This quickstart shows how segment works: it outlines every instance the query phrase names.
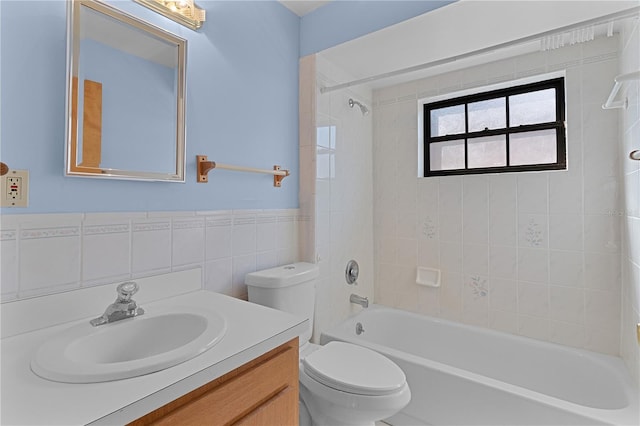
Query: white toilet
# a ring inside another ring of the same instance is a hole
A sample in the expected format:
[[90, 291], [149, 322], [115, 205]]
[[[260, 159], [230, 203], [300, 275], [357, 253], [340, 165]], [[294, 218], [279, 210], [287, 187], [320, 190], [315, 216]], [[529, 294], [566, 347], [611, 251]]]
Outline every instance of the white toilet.
[[296, 263], [247, 274], [245, 281], [248, 287], [249, 301], [308, 318], [310, 327], [300, 336], [300, 425], [330, 426], [347, 425], [373, 425], [375, 421], [387, 418], [398, 412], [409, 403], [411, 396], [403, 371], [393, 362], [379, 353], [357, 345], [341, 342], [330, 342], [323, 346], [316, 345], [309, 342], [312, 334], [315, 302], [315, 286], [319, 271], [317, 264]]

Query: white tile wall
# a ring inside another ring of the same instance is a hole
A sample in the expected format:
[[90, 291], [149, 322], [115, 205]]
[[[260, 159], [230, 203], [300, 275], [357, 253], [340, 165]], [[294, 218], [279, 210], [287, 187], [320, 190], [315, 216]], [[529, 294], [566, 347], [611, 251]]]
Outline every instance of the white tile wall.
[[3, 215], [0, 219], [0, 245], [2, 302], [121, 281], [199, 266], [205, 271], [204, 282], [206, 289], [242, 298], [246, 298], [245, 273], [297, 261], [299, 244], [298, 227], [307, 219], [301, 218], [297, 209], [285, 210], [271, 210], [199, 212], [100, 213], [76, 214]]
[[175, 267], [188, 266], [196, 264], [202, 264], [205, 257], [205, 220], [202, 216], [194, 219], [178, 219], [173, 222], [172, 233], [172, 263]]
[[83, 254], [82, 259], [82, 281], [88, 285], [93, 284], [99, 284], [104, 280], [123, 279], [129, 277], [131, 253], [130, 235], [131, 225], [127, 219], [114, 217], [114, 220], [98, 223], [87, 221], [83, 222], [82, 239]]
[[9, 298], [13, 295], [17, 294], [18, 288], [17, 275], [18, 277], [17, 256], [17, 231], [13, 229], [8, 230], [2, 230], [0, 233], [0, 271], [1, 295], [2, 299]]
[[[374, 221], [377, 302], [397, 307], [536, 338], [613, 354], [620, 354], [620, 324], [622, 225], [622, 190], [617, 113], [600, 109], [618, 72], [619, 40], [617, 36], [547, 52], [540, 52], [374, 91]], [[417, 178], [417, 100], [423, 97], [556, 70], [566, 70], [569, 170], [557, 172]], [[438, 289], [417, 289], [415, 282], [415, 265], [442, 269], [442, 287]], [[627, 173], [627, 180], [638, 189], [637, 167]], [[406, 267], [409, 272], [400, 275], [397, 271]]]
[[152, 274], [161, 274], [171, 271], [172, 253], [172, 224], [170, 218], [156, 219], [158, 218], [148, 218], [150, 219], [132, 220], [132, 230], [131, 243], [132, 261], [131, 272], [134, 277]]
[[[640, 149], [640, 82], [636, 81], [624, 87], [622, 95], [629, 99], [629, 107], [621, 112], [621, 140], [618, 144], [618, 154], [621, 161], [622, 178], [619, 192], [623, 202], [619, 216], [622, 220], [622, 308], [621, 353], [637, 385], [640, 386], [640, 344], [636, 336], [636, 324], [640, 324], [640, 163], [627, 158], [630, 151]], [[627, 22], [621, 38], [620, 72], [621, 74], [640, 70], [640, 25], [638, 19]], [[607, 304], [616, 303], [612, 300], [597, 301], [594, 296], [590, 302], [599, 305], [598, 309], [607, 309]], [[614, 273], [615, 264], [611, 258], [607, 273]], [[600, 289], [592, 283], [594, 289]]]
[[[351, 313], [361, 308], [350, 303], [349, 296], [352, 292], [373, 299], [373, 230], [372, 155], [372, 121], [371, 114], [363, 116], [358, 108], [351, 109], [348, 105], [348, 98], [354, 98], [371, 107], [371, 92], [366, 90], [333, 92], [322, 94], [318, 88], [353, 78], [318, 55], [301, 58], [300, 75], [300, 127], [300, 168], [315, 171], [312, 175], [302, 177], [300, 198], [302, 214], [310, 216], [313, 223], [313, 236], [304, 242], [303, 252], [307, 253], [305, 260], [318, 263], [320, 270], [320, 277], [316, 291], [315, 339], [319, 338], [319, 331], [343, 320]], [[360, 264], [360, 276], [357, 286], [348, 286], [343, 275], [349, 259], [355, 259]], [[400, 235], [415, 238], [415, 228], [400, 229]]]

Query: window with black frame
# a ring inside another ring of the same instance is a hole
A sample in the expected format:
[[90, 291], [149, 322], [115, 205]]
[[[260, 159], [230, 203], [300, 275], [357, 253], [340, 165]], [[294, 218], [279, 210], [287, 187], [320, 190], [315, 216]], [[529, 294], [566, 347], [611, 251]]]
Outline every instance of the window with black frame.
[[436, 176], [489, 173], [554, 170], [566, 169], [566, 147], [564, 77], [453, 98], [424, 104], [424, 176]]

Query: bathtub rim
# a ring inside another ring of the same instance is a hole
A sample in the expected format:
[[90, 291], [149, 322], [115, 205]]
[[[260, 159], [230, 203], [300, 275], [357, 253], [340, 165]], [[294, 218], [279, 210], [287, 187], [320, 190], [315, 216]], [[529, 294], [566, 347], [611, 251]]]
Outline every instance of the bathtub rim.
[[[534, 399], [545, 405], [577, 415], [585, 417], [608, 424], [621, 425], [635, 425], [639, 419], [640, 413], [640, 394], [633, 384], [629, 373], [622, 359], [618, 357], [531, 338], [458, 322], [450, 320], [417, 313], [377, 304], [370, 304], [368, 309], [363, 309], [327, 330], [321, 332], [320, 339], [320, 345], [332, 340], [339, 340], [362, 345], [391, 357], [399, 358], [450, 374], [465, 380], [483, 383], [500, 391], [512, 393], [520, 397]], [[489, 335], [504, 336], [529, 344], [534, 344], [559, 350], [572, 352], [591, 359], [600, 364], [604, 364], [615, 376], [622, 386], [628, 404], [621, 408], [594, 408], [551, 396], [523, 387], [505, 382], [460, 368], [429, 359], [422, 358], [418, 356], [376, 343], [368, 341], [353, 332], [359, 317], [366, 317], [367, 312], [393, 311], [422, 321], [426, 320], [439, 324], [466, 329], [472, 331]]]

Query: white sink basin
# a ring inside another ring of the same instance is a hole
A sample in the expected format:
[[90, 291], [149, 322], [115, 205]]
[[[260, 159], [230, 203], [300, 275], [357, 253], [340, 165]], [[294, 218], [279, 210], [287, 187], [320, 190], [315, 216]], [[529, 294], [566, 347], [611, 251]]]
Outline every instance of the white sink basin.
[[71, 383], [91, 383], [125, 379], [159, 371], [171, 367], [188, 360], [208, 350], [222, 339], [226, 331], [226, 320], [215, 312], [206, 309], [194, 308], [174, 308], [166, 308], [156, 313], [148, 312], [140, 316], [94, 327], [87, 321], [72, 327], [55, 336], [39, 347], [31, 361], [31, 368], [34, 373], [43, 378], [53, 381]]

